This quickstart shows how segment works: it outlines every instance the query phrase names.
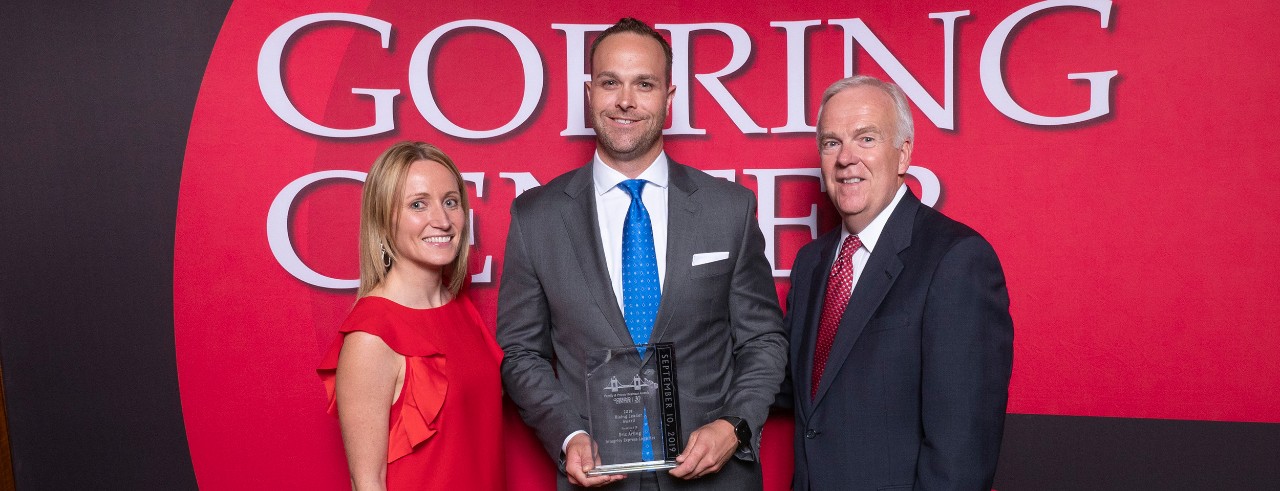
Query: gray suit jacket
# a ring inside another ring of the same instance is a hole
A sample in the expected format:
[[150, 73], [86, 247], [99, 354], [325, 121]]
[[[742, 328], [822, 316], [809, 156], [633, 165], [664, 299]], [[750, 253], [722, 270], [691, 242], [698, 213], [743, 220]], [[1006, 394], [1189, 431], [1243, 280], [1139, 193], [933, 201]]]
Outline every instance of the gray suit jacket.
[[[745, 188], [671, 161], [668, 195], [668, 242], [663, 294], [650, 342], [675, 343], [683, 436], [686, 442], [690, 432], [724, 415], [746, 419], [754, 433], [751, 449], [737, 453], [719, 474], [685, 482], [657, 472], [660, 487], [673, 489], [700, 488], [761, 487], [761, 472], [757, 460], [760, 431], [785, 372], [787, 346], [775, 289], [756, 216], [755, 196]], [[506, 353], [501, 367], [504, 387], [552, 457], [558, 462], [563, 439], [574, 431], [587, 430], [585, 390], [586, 356], [589, 350], [633, 344], [610, 281], [599, 237], [591, 165], [586, 165], [522, 194], [513, 202], [499, 295], [497, 340]], [[729, 258], [692, 267], [694, 253], [728, 252]], [[634, 488], [639, 479], [623, 479], [616, 488]], [[560, 474], [560, 488], [568, 488], [565, 476]]]

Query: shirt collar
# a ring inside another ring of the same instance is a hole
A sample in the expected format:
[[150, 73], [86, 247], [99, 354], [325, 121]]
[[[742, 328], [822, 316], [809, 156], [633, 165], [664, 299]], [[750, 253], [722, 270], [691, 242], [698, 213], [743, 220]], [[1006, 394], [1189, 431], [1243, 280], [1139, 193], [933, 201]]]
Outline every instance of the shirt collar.
[[[875, 246], [886, 224], [888, 219], [906, 192], [907, 187], [904, 183], [899, 188], [888, 206], [883, 210], [865, 227], [861, 233], [857, 234], [859, 239], [863, 245], [869, 252], [874, 251]], [[852, 233], [842, 226], [841, 242]]]
[[[598, 152], [593, 155], [592, 168], [594, 186], [596, 194], [601, 195], [617, 187], [619, 183], [630, 178], [605, 164], [600, 158]], [[669, 180], [669, 166], [667, 157], [664, 150], [657, 156], [652, 164], [637, 177], [653, 185], [663, 188], [667, 187]]]

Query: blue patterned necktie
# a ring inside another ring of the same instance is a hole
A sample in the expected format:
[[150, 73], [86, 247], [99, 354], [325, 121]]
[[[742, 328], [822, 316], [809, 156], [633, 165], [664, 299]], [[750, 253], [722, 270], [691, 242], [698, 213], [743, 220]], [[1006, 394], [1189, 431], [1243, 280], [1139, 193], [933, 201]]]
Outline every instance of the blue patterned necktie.
[[661, 296], [653, 234], [650, 217], [641, 199], [642, 191], [646, 181], [639, 179], [622, 181], [619, 186], [630, 195], [631, 201], [623, 227], [622, 252], [622, 284], [625, 321], [634, 343], [640, 345], [648, 343], [656, 317]]
[[[640, 346], [649, 342], [661, 298], [661, 294], [651, 220], [642, 200], [642, 191], [646, 181], [639, 179], [621, 181], [619, 186], [631, 196], [631, 202], [623, 225], [622, 254], [622, 285], [625, 322], [634, 343]], [[642, 460], [653, 461], [653, 453], [646, 410], [642, 415]], [[644, 349], [640, 348], [640, 356], [644, 357]]]

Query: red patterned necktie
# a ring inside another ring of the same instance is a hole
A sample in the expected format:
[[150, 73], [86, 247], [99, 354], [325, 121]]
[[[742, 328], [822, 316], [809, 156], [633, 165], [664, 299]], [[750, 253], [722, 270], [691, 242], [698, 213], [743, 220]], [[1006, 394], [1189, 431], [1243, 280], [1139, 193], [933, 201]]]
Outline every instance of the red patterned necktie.
[[835, 338], [840, 321], [851, 294], [852, 289], [853, 271], [852, 256], [863, 245], [857, 235], [850, 235], [844, 240], [838, 256], [830, 271], [823, 304], [814, 356], [810, 395], [812, 399], [816, 397], [823, 372]]

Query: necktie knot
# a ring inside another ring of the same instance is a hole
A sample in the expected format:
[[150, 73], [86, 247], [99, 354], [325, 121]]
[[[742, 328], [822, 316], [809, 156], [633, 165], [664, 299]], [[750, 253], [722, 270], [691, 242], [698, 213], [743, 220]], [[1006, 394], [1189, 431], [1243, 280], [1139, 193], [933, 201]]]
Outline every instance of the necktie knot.
[[859, 237], [851, 234], [844, 239], [839, 256], [841, 262], [847, 262], [857, 250], [861, 248], [862, 243]]
[[629, 179], [621, 182], [618, 186], [628, 193], [632, 200], [641, 199], [643, 188], [647, 181], [640, 179]]

